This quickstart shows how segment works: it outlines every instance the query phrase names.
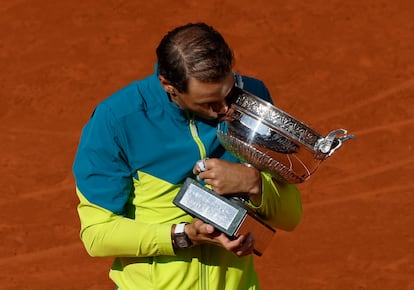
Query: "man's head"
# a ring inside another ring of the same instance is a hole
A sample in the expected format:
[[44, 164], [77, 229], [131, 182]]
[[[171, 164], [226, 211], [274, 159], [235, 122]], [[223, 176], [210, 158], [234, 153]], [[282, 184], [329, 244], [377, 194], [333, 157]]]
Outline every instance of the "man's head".
[[226, 98], [234, 84], [232, 69], [234, 61], [233, 52], [227, 44], [221, 34], [211, 27], [203, 23], [195, 23], [178, 27], [168, 33], [161, 41], [156, 51], [158, 62], [158, 73], [161, 83], [166, 91], [172, 96], [172, 101], [178, 104], [181, 108], [192, 111], [208, 119], [214, 119], [227, 110]]
[[179, 92], [183, 93], [187, 92], [188, 86], [188, 82], [190, 77], [202, 82], [216, 82], [222, 80], [232, 69], [234, 60], [232, 51], [225, 41], [221, 34], [212, 27], [204, 23], [192, 23], [176, 28], [164, 36], [156, 50], [158, 63], [158, 73], [171, 83]]

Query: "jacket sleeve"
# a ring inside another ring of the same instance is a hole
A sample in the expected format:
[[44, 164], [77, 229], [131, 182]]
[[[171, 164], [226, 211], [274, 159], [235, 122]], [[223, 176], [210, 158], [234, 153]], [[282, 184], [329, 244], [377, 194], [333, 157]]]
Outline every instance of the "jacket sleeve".
[[102, 257], [111, 256], [140, 256], [173, 255], [174, 251], [171, 242], [171, 225], [165, 224], [150, 224], [140, 223], [126, 216], [125, 207], [130, 193], [133, 189], [132, 174], [123, 150], [123, 135], [118, 129], [117, 119], [109, 108], [102, 104], [97, 107], [88, 123], [84, 127], [73, 166], [73, 171], [76, 182], [76, 189], [79, 199], [78, 212], [81, 224], [80, 237], [90, 255]]
[[269, 174], [262, 172], [262, 203], [258, 206], [251, 205], [257, 212], [261, 216], [272, 226], [278, 229], [289, 231], [294, 230], [301, 220], [302, 210], [301, 198], [300, 193], [295, 185], [274, 180]]
[[165, 255], [174, 255], [174, 252], [171, 241], [171, 224], [150, 224], [142, 223], [116, 214], [106, 209], [88, 201], [81, 192], [77, 189], [77, 194], [79, 198], [78, 213], [80, 218], [81, 226], [80, 237], [89, 255], [96, 257], [132, 257], [134, 256], [139, 257]]

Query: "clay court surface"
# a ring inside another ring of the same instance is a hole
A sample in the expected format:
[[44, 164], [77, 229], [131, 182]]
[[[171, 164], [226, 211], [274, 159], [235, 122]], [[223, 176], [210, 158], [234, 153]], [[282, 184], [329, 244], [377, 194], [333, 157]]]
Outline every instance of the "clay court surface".
[[206, 21], [220, 30], [234, 49], [237, 61], [236, 71], [260, 78], [266, 82], [277, 105], [324, 134], [333, 129], [344, 128], [358, 138], [349, 142], [324, 163], [310, 180], [300, 185], [303, 196], [303, 221], [293, 233], [278, 232], [264, 256], [255, 260], [263, 290], [280, 289], [287, 290], [332, 289], [345, 290], [414, 289], [414, 4], [411, 0], [289, 1], [186, 1], [91, 1], [4, 0], [0, 5], [0, 146], [1, 152], [0, 165], [0, 269], [1, 289], [115, 289], [107, 274], [112, 259], [91, 258], [87, 255], [78, 237], [79, 227], [76, 211], [77, 202], [71, 168], [81, 129], [98, 102], [131, 81], [150, 74], [153, 70], [156, 46], [162, 35], [172, 27], [194, 21]]

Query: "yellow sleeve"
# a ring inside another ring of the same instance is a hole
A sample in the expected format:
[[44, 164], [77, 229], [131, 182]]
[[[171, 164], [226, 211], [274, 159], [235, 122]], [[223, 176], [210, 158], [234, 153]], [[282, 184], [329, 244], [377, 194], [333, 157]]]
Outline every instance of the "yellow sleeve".
[[139, 257], [165, 255], [174, 255], [174, 252], [171, 240], [171, 224], [150, 224], [137, 222], [131, 219], [117, 215], [103, 208], [89, 202], [78, 189], [76, 189], [80, 202], [77, 209], [80, 218], [81, 226], [80, 237], [87, 251], [91, 256], [98, 257]]
[[262, 203], [258, 206], [252, 205], [259, 215], [265, 218], [266, 222], [273, 227], [287, 231], [292, 231], [300, 222], [302, 214], [302, 208], [300, 192], [294, 184], [280, 182], [273, 180], [269, 174], [262, 172]]

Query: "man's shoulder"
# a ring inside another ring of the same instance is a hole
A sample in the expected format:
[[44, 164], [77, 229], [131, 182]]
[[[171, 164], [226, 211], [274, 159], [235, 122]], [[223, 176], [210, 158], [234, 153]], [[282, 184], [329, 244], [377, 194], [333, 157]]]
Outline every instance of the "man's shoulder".
[[143, 111], [145, 110], [149, 103], [156, 99], [157, 90], [153, 88], [156, 84], [151, 76], [142, 79], [130, 82], [130, 83], [112, 94], [108, 97], [103, 100], [98, 106], [104, 107], [112, 112], [117, 118], [121, 118], [132, 113]]
[[265, 86], [263, 81], [255, 77], [250, 76], [246, 75], [241, 75], [242, 79], [243, 79], [244, 85], [253, 86], [259, 86], [257, 87]]
[[269, 102], [272, 102], [271, 96], [269, 91], [264, 82], [261, 80], [250, 76], [242, 75], [243, 89]]

